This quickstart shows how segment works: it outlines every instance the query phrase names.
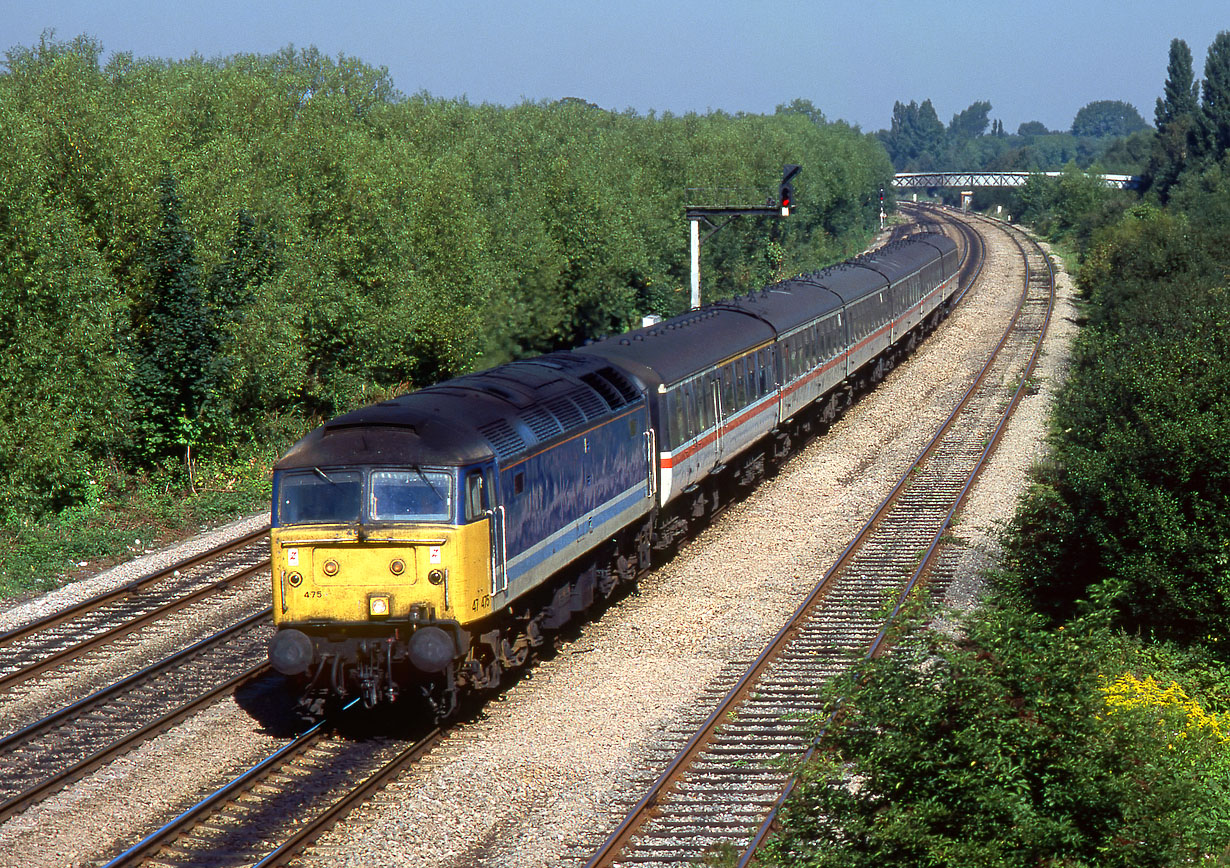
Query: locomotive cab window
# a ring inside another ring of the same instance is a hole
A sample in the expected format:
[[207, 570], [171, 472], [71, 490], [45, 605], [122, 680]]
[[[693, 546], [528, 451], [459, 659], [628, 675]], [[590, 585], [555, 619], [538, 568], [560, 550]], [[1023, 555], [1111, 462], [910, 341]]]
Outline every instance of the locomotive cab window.
[[481, 471], [472, 471], [466, 477], [465, 494], [466, 517], [468, 521], [473, 521], [483, 516], [486, 510], [490, 508], [485, 477]]
[[446, 471], [415, 468], [410, 470], [389, 470], [373, 471], [371, 475], [370, 516], [374, 521], [404, 521], [411, 520], [434, 521], [448, 521], [452, 514], [451, 503], [452, 475]]
[[326, 470], [314, 467], [310, 469], [286, 471], [277, 474], [275, 485], [276, 520], [279, 525], [305, 523], [351, 523], [359, 520], [362, 503], [362, 473], [357, 470]]

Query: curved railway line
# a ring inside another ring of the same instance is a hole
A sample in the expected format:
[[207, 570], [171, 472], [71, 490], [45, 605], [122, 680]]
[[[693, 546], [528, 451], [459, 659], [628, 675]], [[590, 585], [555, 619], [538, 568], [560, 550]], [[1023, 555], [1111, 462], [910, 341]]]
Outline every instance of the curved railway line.
[[[814, 685], [846, 668], [852, 653], [874, 653], [885, 633], [885, 598], [891, 591], [897, 607], [933, 566], [946, 530], [1027, 382], [1046, 325], [1053, 288], [1045, 253], [1022, 251], [1030, 264], [1017, 315], [977, 383], [787, 626], [745, 674], [719, 686], [706, 725], [686, 742], [635, 808], [586, 865], [671, 864], [703, 858], [716, 845], [735, 846], [749, 860], [791, 784], [781, 757], [803, 755], [811, 744], [783, 715], [814, 713]], [[370, 734], [371, 722], [355, 724], [351, 712], [313, 725], [107, 863], [108, 867], [139, 864], [178, 865], [209, 863], [273, 866], [304, 857], [313, 842], [350, 811], [431, 751], [445, 733], [439, 729], [404, 738]], [[267, 672], [264, 644], [271, 630], [266, 608], [63, 707], [0, 737], [6, 763], [0, 774], [0, 823]], [[268, 567], [267, 526], [226, 546], [186, 560], [59, 613], [0, 635], [0, 703], [17, 685], [33, 683], [118, 639], [263, 573]], [[942, 224], [958, 235], [965, 254], [959, 278], [963, 295], [977, 278], [983, 258], [979, 233], [940, 212], [916, 209], [918, 223]]]
[[[1028, 264], [1018, 307], [1006, 332], [965, 396], [842, 555], [756, 661], [739, 678], [624, 819], [586, 863], [586, 867], [674, 865], [699, 861], [719, 846], [740, 852], [739, 866], [748, 865], [792, 787], [786, 760], [804, 755], [813, 744], [798, 720], [818, 713], [817, 687], [848, 668], [851, 653], [879, 654], [894, 616], [934, 565], [944, 537], [1028, 385], [1048, 327], [1055, 296], [1054, 271], [1044, 251], [1018, 231], [1001, 228], [1010, 233]], [[886, 596], [895, 601], [888, 614], [881, 612]]]

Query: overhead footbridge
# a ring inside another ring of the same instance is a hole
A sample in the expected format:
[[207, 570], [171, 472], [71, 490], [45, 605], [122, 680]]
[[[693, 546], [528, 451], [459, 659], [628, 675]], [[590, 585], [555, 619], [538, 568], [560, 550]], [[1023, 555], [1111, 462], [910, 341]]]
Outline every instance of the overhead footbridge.
[[[1018, 171], [1014, 172], [966, 172], [929, 172], [899, 173], [895, 175], [892, 184], [894, 189], [953, 188], [966, 190], [978, 188], [1017, 187], [1025, 186], [1032, 177], [1061, 177], [1064, 173], [1059, 171], [1041, 172]], [[1137, 189], [1140, 184], [1140, 176], [1121, 174], [1098, 174], [1093, 176], [1099, 179], [1108, 187], [1122, 189]]]

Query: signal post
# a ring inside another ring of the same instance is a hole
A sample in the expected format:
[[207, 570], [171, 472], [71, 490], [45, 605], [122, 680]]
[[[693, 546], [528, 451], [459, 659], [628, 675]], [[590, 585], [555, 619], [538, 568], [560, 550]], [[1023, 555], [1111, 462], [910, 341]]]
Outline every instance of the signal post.
[[[734, 204], [687, 205], [686, 216], [690, 225], [691, 281], [691, 309], [700, 308], [700, 249], [702, 244], [737, 217], [746, 215], [788, 217], [794, 202], [793, 179], [802, 169], [797, 165], [785, 165], [783, 169], [783, 175], [775, 202], [771, 197], [769, 202], [761, 206]], [[701, 221], [710, 226], [711, 230], [702, 238], [699, 231]], [[726, 218], [722, 223], [714, 223], [718, 218]]]

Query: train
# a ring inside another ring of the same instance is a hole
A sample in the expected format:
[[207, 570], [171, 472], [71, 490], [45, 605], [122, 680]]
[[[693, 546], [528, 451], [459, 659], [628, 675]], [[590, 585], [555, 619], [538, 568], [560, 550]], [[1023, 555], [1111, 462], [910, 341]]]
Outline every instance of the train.
[[512, 362], [442, 382], [333, 418], [295, 443], [274, 465], [270, 538], [274, 623], [269, 655], [272, 668], [293, 680], [305, 702], [321, 703], [355, 696], [370, 706], [394, 701], [408, 691], [425, 699], [440, 719], [454, 712], [462, 695], [493, 688], [573, 619], [641, 574], [695, 526], [776, 467], [799, 441], [831, 424], [861, 389], [874, 384], [945, 315], [956, 293], [960, 254], [954, 241], [940, 232], [922, 232], [818, 272], [803, 275], [581, 347]]

